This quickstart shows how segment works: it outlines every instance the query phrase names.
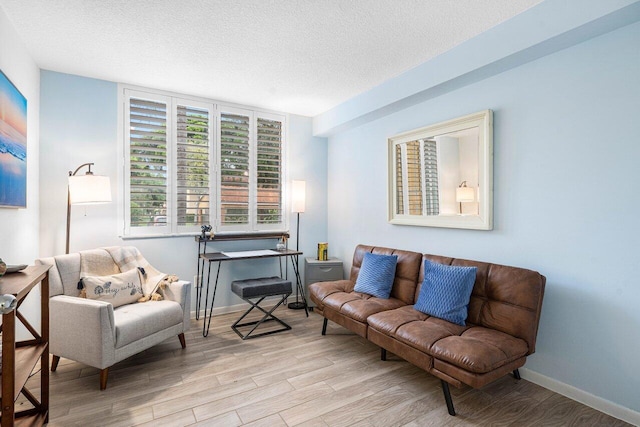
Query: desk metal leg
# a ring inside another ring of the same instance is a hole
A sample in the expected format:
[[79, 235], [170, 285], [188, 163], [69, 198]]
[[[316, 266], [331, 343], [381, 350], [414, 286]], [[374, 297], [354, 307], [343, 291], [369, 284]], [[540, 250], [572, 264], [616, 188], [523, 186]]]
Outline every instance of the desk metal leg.
[[196, 312], [195, 314], [196, 320], [199, 320], [200, 316], [202, 294], [202, 290], [204, 285], [204, 274], [205, 260], [199, 257], [201, 254], [205, 254], [206, 250], [207, 242], [198, 242], [198, 256], [197, 273], [196, 278], [199, 278], [199, 283], [196, 283]]
[[203, 276], [203, 272], [201, 269], [201, 264], [203, 260], [200, 258], [201, 250], [201, 242], [198, 242], [197, 265], [197, 271], [196, 278], [200, 281], [195, 284], [196, 290], [196, 312], [195, 314], [196, 320], [199, 320], [200, 308], [200, 303], [202, 291], [203, 281], [202, 282]]
[[207, 289], [206, 293], [204, 310], [203, 329], [203, 337], [207, 337], [209, 332], [210, 322], [211, 324], [212, 313], [215, 301], [215, 297], [218, 283], [220, 270], [221, 266], [221, 262], [219, 260], [218, 264], [211, 303], [207, 317], [207, 307], [209, 299], [208, 297], [210, 285], [211, 267], [211, 262], [209, 262], [207, 280]]
[[296, 284], [298, 292], [301, 296], [304, 307], [305, 312], [307, 317], [309, 316], [307, 303], [303, 285], [302, 284], [299, 272], [299, 267], [298, 262], [299, 258], [297, 254], [296, 256], [291, 256], [295, 278], [296, 276]]

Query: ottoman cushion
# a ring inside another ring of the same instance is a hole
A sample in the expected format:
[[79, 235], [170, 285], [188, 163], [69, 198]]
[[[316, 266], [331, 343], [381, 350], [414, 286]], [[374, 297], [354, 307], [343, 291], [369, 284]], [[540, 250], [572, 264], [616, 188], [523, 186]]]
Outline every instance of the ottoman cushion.
[[231, 286], [232, 292], [242, 298], [247, 298], [267, 296], [287, 294], [291, 294], [292, 290], [291, 281], [288, 281], [276, 276], [272, 277], [258, 278], [232, 281]]

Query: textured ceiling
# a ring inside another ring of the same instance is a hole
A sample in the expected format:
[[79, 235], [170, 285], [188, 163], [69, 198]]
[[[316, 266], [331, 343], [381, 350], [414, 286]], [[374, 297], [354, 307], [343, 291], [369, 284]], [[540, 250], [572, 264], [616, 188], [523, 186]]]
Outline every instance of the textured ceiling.
[[0, 0], [0, 5], [40, 68], [61, 72], [155, 88], [303, 115], [314, 116], [407, 70], [414, 67], [537, 4], [540, 0], [181, 0]]

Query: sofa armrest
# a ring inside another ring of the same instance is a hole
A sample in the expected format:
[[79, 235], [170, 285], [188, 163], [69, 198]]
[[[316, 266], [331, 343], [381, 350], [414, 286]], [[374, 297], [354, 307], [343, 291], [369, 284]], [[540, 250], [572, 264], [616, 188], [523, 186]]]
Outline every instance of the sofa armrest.
[[50, 297], [50, 353], [62, 357], [70, 358], [79, 362], [101, 369], [109, 366], [115, 363], [115, 331], [113, 306], [107, 302], [63, 295]]
[[341, 292], [349, 293], [353, 291], [355, 284], [352, 280], [338, 280], [336, 281], [329, 281], [313, 283], [308, 288], [309, 295], [314, 303], [322, 310], [324, 306], [323, 302], [326, 297], [334, 293]]
[[188, 330], [190, 326], [191, 304], [191, 292], [192, 286], [191, 282], [181, 280], [168, 284], [162, 291], [163, 297], [168, 300], [178, 302], [181, 306], [183, 310], [184, 331]]

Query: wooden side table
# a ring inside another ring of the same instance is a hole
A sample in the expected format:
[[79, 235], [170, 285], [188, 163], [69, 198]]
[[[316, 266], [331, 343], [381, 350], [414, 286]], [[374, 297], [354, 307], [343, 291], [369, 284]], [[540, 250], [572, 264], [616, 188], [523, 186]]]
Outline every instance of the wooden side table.
[[[40, 426], [48, 423], [49, 399], [49, 287], [48, 272], [50, 266], [41, 265], [27, 267], [24, 271], [3, 276], [0, 280], [0, 294], [13, 294], [17, 300], [17, 308], [10, 312], [2, 315], [2, 367], [1, 371], [2, 409], [0, 417], [2, 427], [12, 426], [16, 424], [34, 426]], [[24, 299], [38, 283], [42, 283], [41, 288], [41, 324], [40, 333], [29, 323], [19, 311], [20, 306]], [[40, 401], [24, 386], [38, 362], [40, 362]], [[21, 321], [34, 338], [30, 340], [16, 342], [15, 337], [16, 318]], [[27, 398], [35, 408], [16, 412], [14, 406], [16, 397], [21, 393]]]

